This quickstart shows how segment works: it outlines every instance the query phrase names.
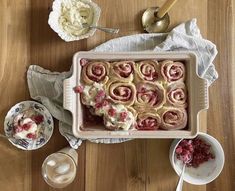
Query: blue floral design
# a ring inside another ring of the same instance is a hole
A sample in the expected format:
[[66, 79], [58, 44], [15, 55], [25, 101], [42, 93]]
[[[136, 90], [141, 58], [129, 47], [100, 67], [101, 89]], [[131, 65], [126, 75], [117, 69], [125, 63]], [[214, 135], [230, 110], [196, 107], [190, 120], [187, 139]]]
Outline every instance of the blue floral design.
[[43, 144], [45, 142], [45, 138], [43, 137], [41, 137], [37, 140], [36, 145], [37, 146]]
[[47, 122], [50, 126], [51, 123], [51, 120], [49, 119], [48, 118]]
[[39, 104], [34, 104], [34, 108], [40, 111], [44, 111], [44, 108], [38, 105]]
[[14, 125], [10, 123], [10, 121], [7, 122], [7, 127], [6, 131], [9, 132], [13, 131], [13, 129]]
[[29, 144], [29, 142], [27, 140], [23, 139], [15, 139], [15, 144], [16, 144], [26, 149], [28, 148]]

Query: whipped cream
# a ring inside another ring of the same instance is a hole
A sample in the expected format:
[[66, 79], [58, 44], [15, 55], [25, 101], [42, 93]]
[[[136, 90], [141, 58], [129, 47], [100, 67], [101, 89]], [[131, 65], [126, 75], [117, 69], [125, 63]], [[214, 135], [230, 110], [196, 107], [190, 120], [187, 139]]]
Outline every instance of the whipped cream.
[[61, 14], [58, 21], [62, 29], [67, 33], [72, 36], [79, 36], [86, 33], [89, 29], [88, 27], [86, 28], [83, 27], [84, 24], [89, 25], [91, 25], [93, 21], [94, 13], [94, 11], [90, 5], [78, 0], [66, 0], [68, 1], [64, 1], [61, 5]]
[[99, 91], [104, 91], [104, 90], [102, 85], [98, 83], [95, 83], [91, 86], [86, 86], [88, 85], [84, 86], [84, 88], [82, 94], [82, 102], [84, 105], [93, 106], [96, 104], [95, 99], [96, 96]]
[[111, 129], [115, 128], [116, 129], [128, 130], [132, 127], [134, 126], [135, 122], [135, 118], [133, 114], [124, 106], [120, 104], [116, 104], [118, 105], [112, 105], [111, 107], [115, 114], [110, 113], [107, 109], [104, 115], [104, 122], [106, 127]]
[[[30, 118], [25, 118], [21, 120], [20, 119], [19, 124], [20, 128], [22, 128], [20, 131], [15, 131], [14, 137], [17, 139], [33, 139], [31, 138], [30, 138], [29, 134], [34, 135], [36, 135], [38, 130], [38, 125]], [[28, 126], [28, 128], [23, 128], [25, 126]], [[17, 126], [16, 128], [18, 128]]]
[[32, 109], [29, 109], [22, 112], [15, 116], [13, 123], [14, 128], [13, 135], [16, 139], [22, 139], [33, 140], [38, 138], [40, 129], [41, 129], [41, 126], [44, 120], [44, 116]]
[[110, 103], [109, 105], [102, 106], [98, 108], [96, 108], [94, 109], [94, 113], [99, 116], [103, 116], [107, 111], [110, 107]]

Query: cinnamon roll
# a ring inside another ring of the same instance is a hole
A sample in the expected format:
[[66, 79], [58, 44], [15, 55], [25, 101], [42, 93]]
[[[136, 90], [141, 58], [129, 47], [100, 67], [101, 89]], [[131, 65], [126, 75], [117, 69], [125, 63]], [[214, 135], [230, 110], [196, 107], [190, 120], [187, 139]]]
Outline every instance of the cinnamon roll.
[[109, 71], [109, 67], [110, 67], [108, 62], [94, 61], [95, 62], [91, 61], [93, 62], [89, 62], [82, 67], [82, 78], [85, 84], [91, 85], [92, 84], [95, 82], [102, 84], [105, 84], [108, 80]]
[[145, 60], [136, 64], [136, 68], [135, 69], [136, 71], [135, 80], [140, 81], [146, 80], [147, 81], [153, 82], [158, 80], [159, 76], [158, 62], [154, 60]]
[[141, 130], [156, 130], [160, 127], [161, 121], [161, 119], [159, 115], [155, 112], [155, 114], [152, 110], [152, 112], [148, 112], [140, 113], [137, 115], [136, 128], [136, 129]]
[[160, 110], [161, 122], [161, 128], [167, 130], [173, 130], [184, 129], [186, 127], [187, 123], [187, 113], [185, 109], [183, 108], [165, 107], [164, 107]]
[[178, 107], [182, 107], [186, 108], [187, 106], [187, 102], [186, 104], [187, 98], [187, 93], [186, 88], [184, 83], [174, 83], [170, 85], [167, 89], [166, 98], [168, 103], [173, 106]]
[[136, 120], [136, 118], [138, 113], [137, 112], [132, 106], [128, 106], [126, 107], [128, 111], [130, 111], [133, 115]]
[[165, 102], [165, 91], [162, 85], [157, 83], [145, 82], [141, 83], [140, 82], [137, 86], [137, 91], [136, 95], [135, 108], [142, 111], [148, 109], [157, 109], [161, 107]]
[[128, 83], [115, 81], [111, 81], [111, 82], [107, 84], [106, 89], [106, 93], [109, 99], [110, 99], [116, 104], [122, 104], [126, 106], [129, 106], [133, 104], [136, 98], [136, 89], [133, 83]]
[[132, 61], [122, 61], [118, 62], [115, 62], [111, 64], [110, 73], [111, 78], [115, 80], [126, 82], [131, 82], [133, 80], [134, 66], [135, 63]]
[[161, 73], [164, 79], [168, 82], [184, 81], [185, 77], [185, 67], [183, 63], [179, 62], [174, 62], [170, 60], [166, 60], [161, 63]]

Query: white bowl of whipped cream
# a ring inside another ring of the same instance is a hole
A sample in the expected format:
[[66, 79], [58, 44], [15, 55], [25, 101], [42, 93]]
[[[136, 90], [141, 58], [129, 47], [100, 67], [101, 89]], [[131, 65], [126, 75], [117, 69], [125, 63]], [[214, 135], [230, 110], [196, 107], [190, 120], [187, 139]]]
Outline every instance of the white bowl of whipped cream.
[[53, 30], [66, 42], [79, 40], [93, 36], [96, 30], [97, 29], [87, 27], [83, 27], [84, 25], [88, 26], [93, 25], [97, 25], [97, 23], [99, 19], [101, 10], [98, 5], [90, 0], [55, 0], [53, 3], [52, 7], [52, 11], [50, 12], [49, 17], [48, 23]]

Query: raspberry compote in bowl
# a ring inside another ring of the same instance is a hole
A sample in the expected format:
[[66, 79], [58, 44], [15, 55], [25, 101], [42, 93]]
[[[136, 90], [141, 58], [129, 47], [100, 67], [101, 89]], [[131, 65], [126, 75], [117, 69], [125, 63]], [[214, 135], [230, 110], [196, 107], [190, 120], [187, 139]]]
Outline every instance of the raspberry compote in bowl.
[[211, 182], [218, 177], [222, 170], [224, 165], [224, 152], [222, 147], [218, 141], [213, 137], [205, 133], [199, 132], [196, 138], [190, 139], [175, 139], [172, 143], [170, 149], [169, 155], [171, 164], [177, 174], [180, 176], [183, 168], [184, 163], [186, 160], [186, 166], [183, 179], [187, 182], [191, 184], [198, 185], [202, 185], [207, 184]]

